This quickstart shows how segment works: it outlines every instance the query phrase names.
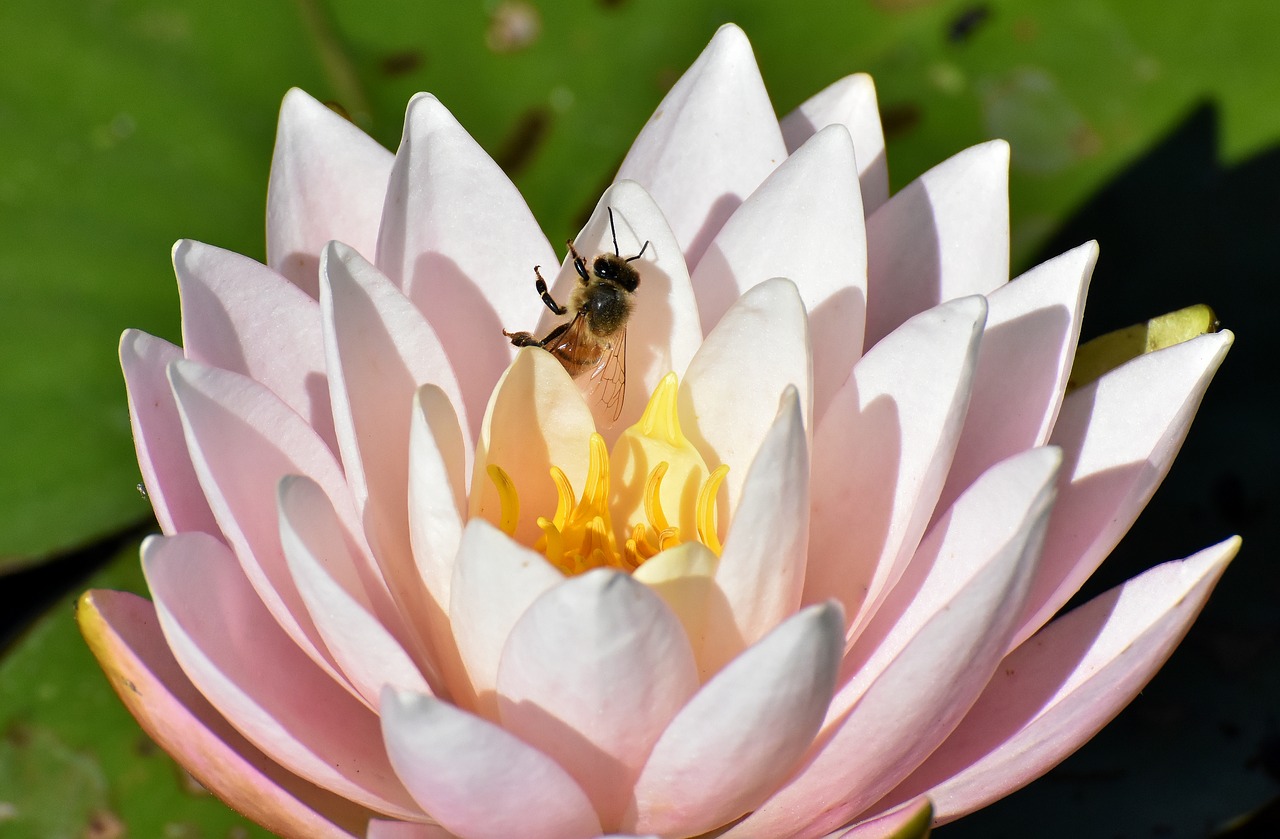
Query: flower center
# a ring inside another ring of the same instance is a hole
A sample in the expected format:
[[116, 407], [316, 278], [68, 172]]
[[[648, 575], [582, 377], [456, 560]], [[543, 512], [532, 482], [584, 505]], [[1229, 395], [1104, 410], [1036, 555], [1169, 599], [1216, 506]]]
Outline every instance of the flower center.
[[[729, 467], [725, 464], [710, 472], [699, 452], [682, 433], [677, 412], [678, 378], [671, 372], [658, 385], [639, 421], [622, 433], [610, 454], [600, 433], [590, 435], [588, 474], [579, 497], [561, 467], [552, 464], [549, 472], [557, 491], [557, 505], [553, 517], [539, 516], [536, 521], [542, 533], [534, 546], [568, 576], [606, 565], [631, 571], [659, 552], [689, 541], [698, 541], [719, 556], [721, 549], [717, 528], [716, 495]], [[519, 516], [519, 497], [513, 481], [497, 464], [489, 464], [487, 471], [498, 492], [501, 505], [500, 528], [513, 536]]]

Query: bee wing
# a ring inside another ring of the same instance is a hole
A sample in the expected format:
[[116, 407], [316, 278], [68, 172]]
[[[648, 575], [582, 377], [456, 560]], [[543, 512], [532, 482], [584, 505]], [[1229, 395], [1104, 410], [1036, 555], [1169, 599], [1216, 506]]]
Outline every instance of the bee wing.
[[616, 422], [620, 415], [624, 401], [626, 376], [626, 331], [624, 327], [602, 354], [590, 373], [591, 384], [587, 391], [588, 397], [604, 407], [611, 423]]

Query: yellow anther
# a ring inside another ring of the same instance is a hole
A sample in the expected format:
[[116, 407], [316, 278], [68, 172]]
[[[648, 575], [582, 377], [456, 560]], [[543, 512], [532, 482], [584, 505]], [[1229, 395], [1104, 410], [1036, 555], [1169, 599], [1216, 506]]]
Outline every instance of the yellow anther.
[[501, 506], [500, 529], [509, 536], [514, 535], [519, 519], [519, 503], [517, 491], [509, 475], [496, 464], [488, 464], [486, 471], [496, 488], [499, 496]]
[[557, 490], [557, 507], [552, 520], [556, 528], [563, 529], [571, 512], [576, 505], [576, 499], [570, 482], [564, 471], [553, 464], [550, 468], [550, 473]]
[[722, 464], [713, 471], [699, 493], [696, 519], [699, 540], [704, 544], [718, 557], [722, 551], [722, 546], [718, 538], [716, 507], [716, 497], [729, 468], [727, 464]]
[[679, 531], [677, 528], [665, 528], [658, 533], [658, 542], [660, 550], [666, 550], [680, 544]]
[[582, 503], [584, 507], [590, 507], [607, 513], [609, 490], [609, 452], [603, 437], [598, 433], [592, 433], [590, 440], [590, 456], [588, 474], [583, 492]]
[[644, 497], [644, 505], [646, 516], [654, 528], [660, 531], [668, 529], [670, 526], [662, 510], [660, 495], [662, 478], [668, 472], [669, 464], [664, 460], [658, 464], [651, 472], [647, 479]]
[[537, 520], [537, 524], [543, 530], [542, 548], [548, 560], [554, 564], [559, 565], [564, 557], [563, 539], [559, 529], [552, 521], [540, 516]]

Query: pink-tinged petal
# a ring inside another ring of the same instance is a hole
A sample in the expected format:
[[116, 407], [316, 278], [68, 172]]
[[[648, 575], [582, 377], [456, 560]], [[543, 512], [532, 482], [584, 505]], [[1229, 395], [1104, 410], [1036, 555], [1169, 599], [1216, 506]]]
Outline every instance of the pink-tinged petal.
[[392, 815], [412, 817], [418, 811], [397, 780], [380, 743], [377, 716], [310, 661], [279, 628], [261, 604], [226, 547], [204, 534], [180, 534], [170, 537], [153, 537], [142, 544], [143, 568], [165, 638], [186, 675], [212, 705], [251, 742], [282, 766], [314, 783], [373, 810]]
[[501, 659], [497, 683], [502, 726], [561, 765], [585, 791], [605, 827], [617, 824], [630, 799], [633, 784], [654, 743], [699, 685], [697, 666], [682, 626], [660, 598], [630, 576], [600, 568], [568, 580], [544, 593], [530, 606], [512, 630]]
[[708, 624], [705, 657], [716, 666], [733, 658], [745, 647], [759, 640], [799, 607], [803, 589], [809, 526], [809, 451], [797, 391], [790, 386], [784, 391], [774, 424], [765, 437], [744, 481], [741, 499], [727, 535], [714, 579], [729, 608], [730, 620]]
[[408, 105], [403, 137], [390, 178], [375, 263], [423, 312], [440, 338], [462, 386], [469, 437], [474, 439], [493, 385], [510, 362], [514, 351], [501, 337], [502, 328], [514, 329], [534, 293], [532, 266], [555, 264], [555, 255], [518, 190], [440, 102], [428, 94], [419, 94]]
[[1090, 242], [1048, 261], [988, 295], [988, 316], [981, 344], [967, 416], [946, 483], [938, 503], [938, 510], [945, 510], [968, 485], [993, 464], [1020, 451], [1046, 443], [1058, 413], [1077, 342], [1087, 287], [1098, 252], [1097, 243]]
[[[342, 682], [336, 666], [309, 614], [289, 571], [280, 542], [275, 507], [276, 488], [280, 479], [289, 474], [310, 474], [342, 499], [347, 494], [341, 471], [329, 449], [304, 420], [261, 385], [241, 375], [185, 360], [172, 363], [167, 370], [196, 474], [220, 528], [260, 598], [283, 629], [317, 664]], [[342, 580], [351, 591], [361, 586], [353, 568]]]
[[[370, 708], [376, 708], [384, 685], [432, 693], [420, 667], [406, 652], [401, 642], [373, 616], [363, 590], [349, 591], [331, 574], [330, 567], [350, 567], [354, 564], [339, 521], [324, 491], [312, 480], [298, 475], [282, 479], [278, 497], [281, 541], [292, 576], [322, 638], [344, 675]], [[422, 665], [437, 686], [441, 682], [424, 661]]]
[[542, 534], [536, 517], [554, 515], [558, 496], [549, 469], [554, 464], [562, 469], [576, 492], [581, 492], [587, 478], [589, 461], [589, 436], [596, 430], [592, 415], [577, 386], [554, 357], [539, 348], [524, 348], [494, 390], [492, 400], [486, 412], [476, 449], [470, 494], [470, 518], [483, 518], [496, 525], [503, 519], [501, 498], [487, 470], [491, 464], [502, 469], [510, 478], [518, 494], [519, 514], [513, 537], [522, 544], [534, 544]]
[[1138, 357], [1065, 398], [1050, 441], [1063, 448], [1066, 458], [1060, 482], [1059, 498], [1051, 523], [1043, 559], [1012, 647], [1022, 642], [1063, 606], [1117, 544], [1162, 481], [1182, 443], [1207, 386], [1234, 339], [1232, 333], [1224, 330]]
[[772, 277], [786, 277], [796, 283], [807, 312], [813, 348], [815, 416], [821, 416], [835, 391], [845, 380], [861, 352], [866, 306], [866, 238], [852, 142], [843, 126], [830, 126], [814, 136], [777, 168], [728, 220], [699, 262], [693, 279], [704, 329], [714, 326], [735, 300], [752, 287]]
[[342, 240], [369, 257], [374, 253], [393, 156], [347, 120], [297, 88], [287, 92], [282, 105], [268, 189], [267, 210], [267, 264], [313, 297], [318, 297], [319, 253], [330, 240]]
[[927, 789], [936, 804], [938, 820], [946, 822], [978, 809], [1031, 782], [1080, 747], [1127, 705], [1165, 662], [1200, 611], [1221, 574], [1240, 546], [1240, 539], [1233, 538], [1185, 559], [1160, 565], [1059, 618], [1006, 657], [977, 704], [948, 740], [886, 800], [899, 800]]
[[[661, 210], [640, 185], [629, 180], [613, 184], [603, 195], [586, 225], [574, 240], [575, 247], [588, 263], [600, 253], [614, 253], [614, 231], [617, 236], [617, 252], [626, 258], [644, 253], [630, 264], [640, 275], [640, 283], [633, 299], [634, 307], [626, 327], [625, 364], [626, 376], [625, 401], [617, 420], [613, 420], [613, 409], [597, 397], [588, 400], [596, 419], [596, 423], [609, 440], [638, 420], [648, 400], [662, 377], [673, 371], [682, 376], [701, 343], [703, 334], [689, 273], [680, 250]], [[527, 310], [526, 320], [510, 327], [511, 331], [527, 324], [535, 310], [541, 314], [536, 333], [541, 337], [568, 317], [553, 315], [538, 298], [530, 281], [528, 290], [521, 293]], [[568, 305], [573, 290], [582, 283], [568, 255], [551, 285], [553, 297], [562, 305]], [[610, 225], [609, 209], [613, 216], [613, 229]]]
[[374, 819], [370, 821], [365, 839], [454, 839], [454, 835], [439, 825], [413, 822], [397, 822]]
[[462, 534], [466, 504], [464, 484], [465, 442], [454, 409], [446, 395], [435, 385], [423, 385], [415, 397], [411, 424], [409, 454], [409, 531], [416, 573], [413, 579], [400, 579], [396, 584], [421, 631], [425, 631], [432, 657], [451, 686], [466, 683], [449, 619], [451, 588], [454, 565]]
[[166, 375], [167, 365], [182, 358], [182, 350], [166, 341], [136, 330], [126, 330], [121, 337], [119, 353], [125, 379], [132, 430], [139, 467], [150, 502], [163, 532], [167, 534], [183, 531], [199, 531], [218, 536], [221, 532], [201, 489], [183, 437], [180, 416]]
[[962, 427], [987, 306], [984, 298], [976, 296], [946, 303], [913, 318], [873, 348], [859, 362], [818, 426], [813, 440], [812, 521], [804, 600], [811, 603], [834, 597], [844, 605], [851, 631], [863, 624], [910, 559], [930, 519]]
[[796, 388], [804, 427], [811, 428], [812, 402], [812, 370], [807, 317], [797, 287], [787, 279], [772, 279], [755, 286], [740, 298], [713, 329], [690, 364], [679, 391], [679, 417], [682, 429], [712, 469], [724, 463], [731, 466], [721, 489], [728, 501], [720, 512], [722, 522], [733, 515], [740, 500], [749, 467], [775, 420], [780, 398], [789, 385]]
[[869, 74], [861, 73], [848, 76], [834, 83], [804, 102], [781, 121], [781, 128], [788, 150], [793, 153], [817, 132], [830, 125], [843, 125], [852, 137], [859, 174], [863, 209], [866, 214], [872, 213], [888, 199], [889, 185], [884, 138], [874, 84]]
[[[1056, 450], [1042, 448], [998, 465], [984, 475], [922, 543], [915, 565], [900, 585], [910, 588], [891, 597], [868, 629], [871, 651], [855, 648], [841, 670], [854, 673], [832, 700], [822, 738], [803, 769], [768, 801], [726, 835], [737, 838], [790, 835], [798, 824], [808, 825], [795, 836], [819, 837], [849, 822], [914, 769], [951, 732], [983, 690], [1006, 648], [1038, 557], [1053, 496], [1055, 471], [1061, 459]], [[994, 506], [1003, 501], [1009, 510]]]
[[219, 715], [182, 672], [160, 631], [153, 604], [133, 594], [111, 591], [90, 591], [81, 597], [75, 614], [82, 633], [115, 690], [148, 735], [196, 778], [206, 788], [238, 812], [276, 834], [288, 837], [334, 839], [361, 836], [370, 813], [347, 799], [324, 790], [288, 772], [249, 743]]
[[[302, 418], [261, 385], [242, 375], [181, 360], [170, 365], [169, 374], [195, 470], [220, 527], [258, 595], [290, 637], [322, 667], [332, 672], [333, 663], [291, 576], [281, 547], [276, 510], [276, 493], [279, 480], [286, 475], [307, 475], [321, 485], [335, 506], [350, 544], [357, 544], [358, 526], [342, 471], [329, 448]], [[379, 615], [395, 615], [384, 587], [378, 599], [378, 571], [367, 561], [354, 567], [329, 569], [348, 591], [365, 590]]]
[[174, 244], [172, 256], [181, 296], [183, 344], [186, 358], [245, 375], [263, 384], [308, 421], [331, 448], [336, 449], [318, 306], [315, 300], [275, 271], [239, 254], [187, 239]]
[[466, 707], [476, 708], [490, 718], [497, 718], [497, 700], [494, 694], [502, 651], [515, 624], [538, 596], [564, 580], [563, 575], [542, 556], [522, 546], [485, 522], [477, 520], [469, 523], [463, 532], [451, 586], [450, 614], [458, 651], [469, 679], [468, 685], [450, 685], [456, 700]]
[[636, 784], [634, 806], [624, 820], [623, 828], [669, 835], [692, 836], [721, 826], [751, 810], [791, 772], [818, 729], [831, 698], [843, 642], [843, 618], [837, 605], [831, 603], [807, 609], [787, 620], [719, 672], [684, 707], [658, 741]]
[[899, 192], [867, 219], [869, 294], [866, 345], [871, 346], [912, 316], [945, 301], [972, 294], [987, 294], [1009, 280], [1008, 143], [998, 139], [967, 149], [931, 169]]
[[848, 829], [842, 828], [828, 835], [827, 839], [924, 839], [930, 835], [934, 812], [931, 801], [925, 797], [919, 797], [906, 802], [890, 811], [863, 821]]
[[337, 431], [347, 482], [351, 487], [377, 564], [390, 587], [400, 613], [404, 613], [415, 595], [411, 589], [418, 585], [409, 536], [409, 438], [414, 397], [421, 384], [437, 384], [452, 404], [461, 406], [460, 388], [435, 332], [409, 300], [360, 255], [338, 242], [328, 244], [322, 257], [321, 301]]
[[742, 30], [731, 24], [720, 27], [700, 56], [669, 91], [634, 142], [618, 172], [617, 179], [635, 180], [645, 187], [663, 209], [691, 267], [696, 265], [705, 249], [725, 221], [788, 154], [749, 43]]
[[434, 819], [461, 839], [588, 839], [601, 833], [600, 823], [583, 791], [556, 762], [501, 728], [432, 697], [386, 689], [382, 705], [383, 733], [391, 760], [411, 794]]

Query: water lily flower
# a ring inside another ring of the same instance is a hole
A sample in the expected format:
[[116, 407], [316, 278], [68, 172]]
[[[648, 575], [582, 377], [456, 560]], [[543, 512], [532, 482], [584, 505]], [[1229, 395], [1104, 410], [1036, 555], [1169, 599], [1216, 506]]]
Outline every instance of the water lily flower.
[[[267, 264], [189, 240], [172, 251], [182, 299], [182, 347], [130, 330], [120, 345], [140, 469], [163, 534], [145, 540], [141, 558], [153, 600], [108, 590], [86, 593], [78, 612], [83, 631], [117, 691], [148, 733], [210, 790], [250, 818], [283, 836], [496, 837], [877, 837], [905, 835], [966, 814], [1031, 781], [1086, 741], [1138, 692], [1177, 644], [1237, 547], [1235, 539], [1158, 567], [1058, 618], [1054, 616], [1115, 545], [1163, 478], [1232, 335], [1221, 330], [1140, 355], [1065, 394], [1096, 246], [1090, 242], [1009, 280], [1006, 144], [996, 140], [959, 153], [890, 197], [873, 84], [860, 74], [836, 82], [778, 122], [742, 31], [723, 27], [649, 120], [573, 246], [586, 257], [618, 251], [640, 275], [625, 338], [625, 387], [616, 423], [588, 376], [576, 382], [549, 351], [511, 346], [502, 330], [546, 333], [559, 322], [534, 292], [533, 267], [556, 265], [555, 252], [512, 183], [433, 96], [415, 97], [395, 155], [299, 90], [285, 96], [269, 185]], [[564, 305], [581, 279], [567, 260], [549, 290]]]

